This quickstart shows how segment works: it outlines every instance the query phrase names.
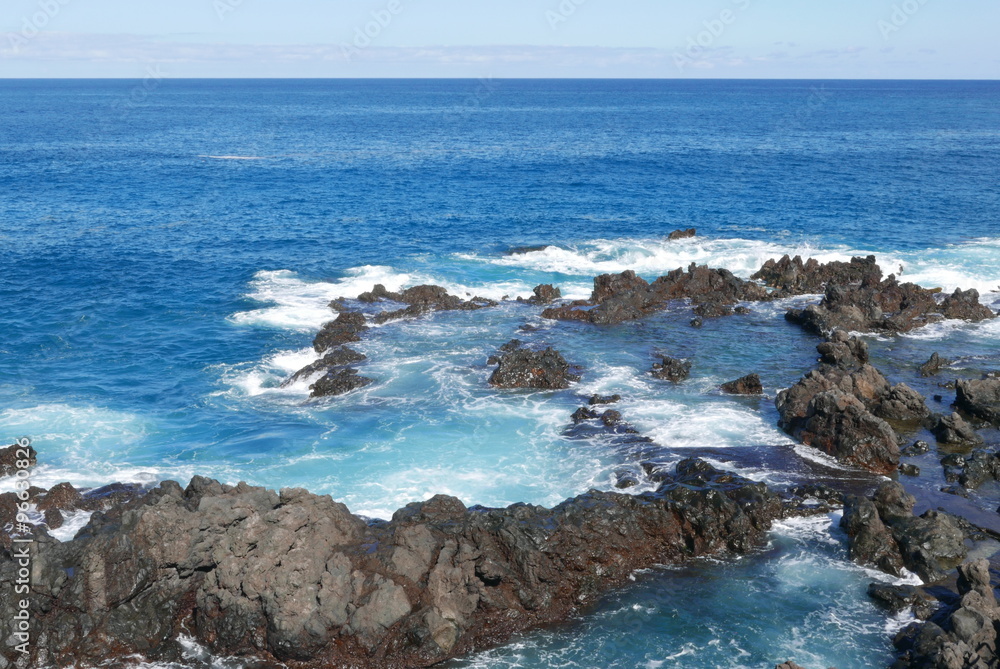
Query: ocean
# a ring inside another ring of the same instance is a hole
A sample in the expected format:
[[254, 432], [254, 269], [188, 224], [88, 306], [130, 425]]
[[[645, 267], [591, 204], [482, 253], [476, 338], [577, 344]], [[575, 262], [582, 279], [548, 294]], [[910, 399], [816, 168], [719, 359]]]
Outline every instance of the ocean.
[[[570, 299], [589, 296], [594, 275], [631, 269], [649, 280], [692, 262], [727, 268], [743, 278], [784, 253], [828, 261], [875, 253], [884, 271], [927, 287], [976, 288], [993, 310], [1000, 308], [1000, 90], [998, 82], [514, 80], [0, 80], [0, 441], [29, 435], [40, 454], [34, 484], [187, 481], [194, 475], [329, 494], [358, 514], [385, 519], [401, 506], [443, 492], [472, 505], [553, 504], [592, 488], [611, 489], [629, 457], [610, 443], [567, 436], [570, 414], [592, 394], [620, 393], [623, 418], [656, 441], [664, 464], [694, 456], [777, 487], [810, 480], [838, 479], [861, 489], [876, 482], [797, 445], [777, 428], [773, 397], [815, 365], [817, 339], [783, 320], [784, 311], [815, 296], [755, 305], [750, 315], [708, 320], [696, 331], [683, 304], [644, 320], [606, 327], [543, 320], [540, 308], [511, 301], [481, 312], [445, 312], [377, 327], [356, 348], [369, 356], [361, 371], [376, 383], [343, 397], [310, 402], [306, 382], [282, 387], [282, 380], [315, 358], [310, 345], [317, 328], [333, 317], [331, 298], [433, 282], [460, 296], [527, 297], [536, 284], [553, 283]], [[808, 667], [879, 667], [892, 662], [891, 632], [908, 621], [888, 616], [865, 596], [868, 583], [890, 578], [849, 563], [836, 516], [780, 523], [758, 554], [652, 570], [565, 625], [530, 633], [450, 667], [765, 667], [791, 658]], [[899, 337], [868, 337], [874, 363], [894, 382], [905, 381], [930, 398], [943, 391], [915, 371], [934, 351], [954, 361], [950, 373], [969, 376], [1000, 368], [1000, 320], [976, 324], [948, 321]], [[582, 381], [565, 391], [499, 391], [488, 386], [488, 356], [514, 336], [532, 345], [551, 345], [582, 370]], [[692, 379], [676, 387], [650, 377], [649, 367], [663, 353], [693, 360]], [[723, 397], [717, 385], [751, 372], [761, 374], [766, 398]], [[944, 483], [933, 452], [918, 461], [925, 475], [904, 482], [930, 494]], [[961, 504], [992, 515], [1000, 494], [987, 485]], [[698, 237], [669, 243], [668, 232], [691, 226]], [[79, 515], [60, 534], [67, 540], [87, 519]]]

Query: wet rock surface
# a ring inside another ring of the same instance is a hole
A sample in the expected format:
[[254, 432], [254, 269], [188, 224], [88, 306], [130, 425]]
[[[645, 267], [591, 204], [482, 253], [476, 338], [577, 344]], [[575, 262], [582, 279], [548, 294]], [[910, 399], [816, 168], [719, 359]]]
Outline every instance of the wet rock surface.
[[844, 286], [858, 285], [880, 281], [882, 276], [881, 268], [877, 265], [875, 256], [869, 256], [865, 258], [855, 257], [848, 262], [835, 261], [823, 264], [812, 258], [803, 262], [800, 256], [791, 257], [786, 255], [778, 260], [770, 259], [750, 278], [762, 281], [765, 285], [775, 289], [774, 297], [786, 297], [796, 295], [822, 293], [828, 284]]
[[612, 324], [638, 319], [667, 308], [673, 300], [689, 299], [694, 305], [713, 304], [712, 309], [722, 309], [742, 301], [758, 301], [770, 299], [766, 290], [755, 282], [740, 279], [727, 270], [710, 268], [693, 264], [686, 270], [679, 268], [649, 283], [630, 270], [619, 274], [607, 274], [595, 278], [591, 300], [545, 310], [542, 315], [547, 318], [562, 320], [576, 320], [599, 324]]
[[928, 377], [936, 375], [945, 367], [951, 364], [951, 361], [941, 358], [939, 354], [935, 352], [931, 356], [927, 362], [920, 366], [919, 370], [922, 377]]
[[695, 228], [690, 228], [688, 229], [681, 229], [673, 231], [667, 237], [668, 241], [672, 241], [695, 237], [697, 233]]
[[742, 395], [759, 395], [763, 394], [763, 387], [759, 375], [754, 373], [744, 376], [739, 379], [722, 384], [720, 388], [722, 392], [729, 394]]
[[845, 506], [841, 524], [849, 536], [849, 552], [851, 559], [860, 564], [871, 566], [890, 574], [900, 576], [904, 567], [920, 576], [924, 582], [931, 583], [941, 580], [966, 557], [965, 535], [957, 519], [951, 515], [931, 509], [918, 517], [912, 513], [916, 500], [896, 481], [887, 481], [880, 485], [872, 498], [849, 496], [845, 499]]
[[[218, 656], [233, 656], [269, 665], [284, 661], [298, 667], [357, 666], [374, 667], [429, 666], [454, 656], [501, 643], [518, 631], [564, 619], [605, 591], [625, 583], [634, 569], [679, 562], [695, 556], [749, 551], [760, 545], [771, 522], [781, 514], [781, 501], [764, 486], [718, 470], [699, 460], [684, 460], [654, 492], [637, 495], [591, 492], [550, 509], [522, 504], [503, 509], [466, 508], [459, 500], [442, 495], [398, 510], [390, 522], [367, 523], [330, 498], [294, 489], [275, 492], [242, 484], [232, 487], [197, 476], [186, 489], [167, 481], [143, 497], [95, 516], [73, 542], [53, 543], [39, 533], [32, 607], [33, 627], [44, 641], [32, 645], [33, 661], [43, 652], [49, 664], [97, 664], [129, 657], [173, 661], [181, 659], [176, 637], [183, 631]], [[0, 560], [0, 580], [5, 588], [13, 586], [16, 565], [7, 553]], [[11, 598], [1, 599], [0, 614], [11, 620], [15, 605]], [[0, 651], [11, 662], [14, 650], [5, 645]]]
[[[18, 444], [14, 444], [6, 448], [0, 449], [0, 477], [14, 476], [18, 470], [36, 466], [37, 461], [37, 453], [33, 447], [29, 445], [25, 447]], [[25, 463], [27, 467], [18, 466]], [[27, 459], [23, 456], [27, 454]]]
[[661, 362], [653, 364], [650, 373], [656, 378], [678, 383], [689, 378], [692, 367], [692, 363], [687, 360], [683, 360], [667, 356], [662, 356]]
[[949, 415], [936, 414], [930, 418], [930, 429], [940, 444], [963, 446], [975, 446], [983, 443], [983, 439], [967, 421], [956, 411]]
[[311, 396], [315, 398], [337, 396], [365, 387], [373, 383], [372, 379], [358, 375], [358, 369], [346, 367], [338, 367], [329, 371], [310, 386]]
[[928, 622], [911, 624], [897, 635], [894, 643], [901, 656], [892, 669], [990, 669], [1000, 665], [1000, 656], [997, 651], [997, 636], [1000, 631], [1000, 616], [989, 561], [979, 558], [958, 567], [957, 596], [953, 603], [935, 613]]
[[979, 380], [959, 380], [956, 384], [956, 406], [971, 416], [987, 421], [1000, 426], [1000, 378], [989, 377]]
[[930, 414], [923, 397], [904, 384], [892, 385], [879, 371], [867, 363], [867, 346], [842, 332], [834, 332], [830, 340], [816, 347], [824, 360], [833, 360], [836, 364], [823, 362], [792, 387], [779, 393], [775, 403], [780, 415], [779, 426], [804, 444], [815, 447], [845, 463], [882, 474], [893, 472], [899, 463], [899, 439], [887, 421], [912, 424], [925, 420]]
[[559, 352], [551, 347], [538, 351], [523, 347], [518, 340], [513, 340], [501, 348], [500, 355], [491, 358], [498, 366], [491, 375], [489, 381], [490, 385], [501, 388], [558, 389], [568, 388], [571, 383], [579, 380], [580, 376], [572, 371], [572, 368]]

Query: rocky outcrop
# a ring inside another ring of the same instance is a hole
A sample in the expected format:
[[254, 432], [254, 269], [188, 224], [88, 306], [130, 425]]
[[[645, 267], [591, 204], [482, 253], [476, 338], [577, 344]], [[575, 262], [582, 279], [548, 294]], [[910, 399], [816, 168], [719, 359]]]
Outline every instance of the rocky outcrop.
[[[35, 466], [37, 462], [37, 453], [31, 445], [23, 446], [17, 443], [6, 448], [0, 449], [0, 477], [14, 476], [20, 469], [27, 469]], [[27, 458], [23, 457], [27, 454]]]
[[913, 516], [912, 511], [916, 501], [897, 481], [886, 481], [879, 486], [873, 498], [847, 495], [841, 525], [848, 535], [849, 556], [854, 561], [900, 577], [904, 567], [918, 575], [926, 583], [936, 582], [946, 577], [949, 571], [959, 564], [966, 557], [965, 536], [956, 518], [940, 511], [928, 511], [918, 517]]
[[928, 377], [936, 375], [940, 372], [941, 369], [951, 364], [951, 361], [941, 358], [939, 354], [935, 351], [931, 356], [924, 364], [920, 366], [919, 370], [921, 377]]
[[281, 384], [286, 386], [324, 370], [329, 370], [335, 367], [344, 367], [365, 361], [367, 356], [346, 346], [338, 346], [329, 350], [324, 356], [296, 372]]
[[590, 300], [545, 310], [542, 315], [547, 318], [562, 320], [576, 320], [599, 324], [611, 324], [638, 319], [667, 307], [672, 300], [688, 299], [695, 305], [711, 303], [718, 305], [732, 305], [742, 301], [757, 301], [769, 299], [766, 289], [754, 282], [741, 280], [727, 270], [692, 264], [686, 271], [680, 268], [660, 277], [650, 284], [630, 270], [619, 274], [602, 275], [594, 279], [594, 289]]
[[667, 356], [662, 356], [661, 362], [653, 364], [650, 373], [656, 378], [678, 383], [688, 378], [692, 368], [692, 363], [687, 360], [683, 360]]
[[533, 290], [533, 296], [527, 300], [529, 304], [540, 305], [546, 305], [561, 299], [562, 295], [560, 289], [555, 287], [550, 284], [543, 284], [536, 286]]
[[834, 360], [837, 364], [822, 363], [792, 387], [780, 392], [775, 401], [780, 415], [779, 426], [804, 444], [815, 447], [845, 463], [885, 475], [895, 470], [899, 461], [898, 437], [887, 422], [918, 423], [930, 415], [923, 397], [904, 384], [891, 385], [879, 371], [867, 363], [867, 347], [855, 338], [849, 338], [844, 332], [835, 332], [830, 340], [816, 347], [825, 360]]
[[688, 229], [680, 229], [670, 232], [667, 238], [669, 242], [683, 239], [696, 237], [696, 228], [690, 228]]
[[761, 281], [766, 285], [775, 289], [774, 297], [785, 297], [797, 295], [822, 293], [828, 284], [847, 286], [878, 283], [882, 277], [881, 268], [877, 265], [875, 255], [864, 258], [854, 257], [848, 262], [834, 261], [823, 264], [812, 258], [803, 262], [800, 256], [790, 257], [786, 255], [779, 260], [770, 259], [750, 278]]
[[372, 379], [358, 375], [358, 370], [347, 367], [338, 367], [330, 370], [326, 374], [310, 385], [311, 396], [316, 398], [342, 395], [354, 390], [362, 388], [373, 383]]
[[963, 446], [974, 446], [984, 443], [982, 438], [957, 412], [949, 415], [936, 414], [929, 419], [930, 430], [935, 436], [939, 443]]
[[[549, 509], [519, 503], [506, 509], [468, 508], [455, 498], [440, 496], [399, 509], [390, 522], [367, 523], [330, 498], [296, 490], [270, 491], [241, 484], [233, 487], [196, 477], [186, 489], [166, 481], [142, 499], [94, 517], [74, 541], [59, 544], [37, 534], [30, 618], [36, 641], [30, 646], [32, 664], [95, 665], [130, 658], [165, 662], [181, 660], [177, 638], [182, 632], [216, 655], [269, 665], [284, 663], [304, 669], [335, 666], [422, 667], [506, 641], [515, 632], [564, 619], [611, 588], [623, 585], [636, 569], [675, 563], [697, 556], [749, 551], [762, 544], [772, 520], [781, 515], [781, 501], [762, 485], [718, 470], [698, 460], [683, 461], [655, 492], [638, 495], [592, 492]], [[0, 560], [0, 587], [12, 589], [17, 567], [9, 556]], [[13, 620], [15, 597], [0, 598], [0, 617]], [[0, 652], [10, 663], [16, 652], [5, 643]]]
[[911, 624], [898, 634], [894, 642], [900, 654], [899, 660], [893, 665], [893, 669], [990, 669], [1000, 665], [1000, 655], [997, 650], [997, 638], [1000, 631], [1000, 612], [991, 578], [989, 561], [978, 559], [958, 567], [957, 589], [959, 597], [954, 604], [927, 622]]
[[959, 483], [964, 489], [976, 489], [988, 481], [1000, 480], [1000, 457], [998, 453], [985, 450], [978, 450], [966, 455], [954, 453], [946, 455], [940, 463], [944, 466], [945, 480], [950, 483]]
[[970, 415], [1000, 426], [1000, 378], [990, 377], [979, 380], [959, 380], [956, 384], [957, 397], [956, 406]]
[[367, 329], [365, 314], [355, 311], [343, 311], [335, 319], [325, 324], [314, 339], [313, 348], [318, 354], [324, 354], [335, 347], [361, 340], [361, 336]]
[[729, 394], [744, 395], [759, 395], [763, 394], [763, 387], [759, 375], [753, 373], [736, 380], [722, 384], [720, 388], [722, 392]]
[[994, 318], [998, 315], [988, 307], [979, 303], [980, 293], [974, 289], [964, 290], [956, 289], [953, 294], [946, 297], [940, 305], [940, 311], [946, 318], [977, 322]]
[[489, 381], [490, 385], [501, 388], [562, 389], [568, 388], [571, 383], [580, 379], [560, 353], [551, 347], [538, 351], [523, 347], [518, 340], [513, 340], [501, 348], [501, 354], [490, 359], [498, 365], [490, 377]]

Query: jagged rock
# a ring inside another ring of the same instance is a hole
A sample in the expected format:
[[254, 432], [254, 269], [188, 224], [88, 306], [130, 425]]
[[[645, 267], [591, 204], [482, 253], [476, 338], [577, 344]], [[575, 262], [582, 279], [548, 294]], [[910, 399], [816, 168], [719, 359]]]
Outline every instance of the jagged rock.
[[[517, 632], [563, 620], [610, 589], [627, 583], [634, 570], [705, 555], [751, 551], [764, 544], [771, 522], [781, 515], [781, 501], [763, 485], [718, 470], [700, 461], [684, 461], [656, 492], [638, 495], [592, 492], [549, 509], [519, 503], [506, 509], [467, 509], [458, 499], [442, 496], [398, 510], [390, 522], [368, 523], [329, 498], [289, 488], [278, 493], [241, 484], [233, 487], [198, 478], [186, 489], [167, 481], [139, 500], [105, 514], [96, 514], [72, 542], [49, 542], [34, 555], [31, 599], [32, 643], [29, 665], [82, 666], [142, 661], [175, 662], [184, 659], [176, 637], [183, 632], [214, 655], [267, 666], [283, 663], [306, 669], [334, 666], [423, 667], [504, 642]], [[16, 577], [16, 562], [5, 554], [0, 557], [0, 587], [9, 592]], [[12, 621], [17, 598], [2, 597], [0, 616]], [[5, 642], [0, 655], [12, 663], [17, 652]]]
[[603, 396], [595, 394], [590, 397], [588, 401], [588, 405], [603, 405], [616, 403], [620, 401], [622, 397], [618, 394], [614, 394], [609, 396]]
[[779, 296], [822, 293], [828, 282], [843, 286], [858, 285], [863, 283], [876, 284], [883, 278], [881, 268], [877, 265], [875, 255], [866, 258], [854, 257], [847, 263], [838, 261], [822, 264], [810, 257], [804, 264], [800, 256], [793, 258], [786, 255], [779, 260], [769, 260], [750, 278], [763, 281], [765, 285], [776, 289]]
[[[33, 468], [37, 463], [37, 453], [33, 447], [29, 445], [25, 447], [16, 443], [6, 448], [0, 449], [0, 477], [14, 476], [20, 469]], [[23, 467], [17, 466], [21, 463], [26, 463], [28, 467]], [[27, 458], [23, 457], [27, 454]]]
[[561, 290], [549, 284], [543, 284], [533, 288], [533, 296], [527, 300], [530, 304], [543, 305], [549, 304], [561, 298]]
[[987, 481], [1000, 480], [1000, 457], [997, 453], [984, 450], [979, 450], [965, 456], [955, 453], [945, 456], [941, 462], [945, 469], [945, 477], [948, 482], [959, 482], [964, 489], [977, 489]]
[[703, 327], [703, 322], [701, 318], [695, 318], [690, 321], [690, 326], [695, 328], [699, 328]]
[[702, 319], [707, 318], [718, 318], [732, 315], [736, 312], [731, 305], [715, 301], [698, 304], [693, 310], [697, 317]]
[[926, 363], [920, 366], [919, 370], [922, 377], [929, 377], [938, 374], [941, 369], [951, 364], [951, 361], [941, 358], [937, 352], [934, 352]]
[[912, 608], [917, 604], [925, 601], [920, 592], [916, 587], [908, 585], [894, 585], [878, 582], [873, 582], [868, 586], [867, 593], [872, 599], [895, 615]]
[[580, 376], [572, 373], [570, 366], [559, 352], [550, 347], [542, 351], [536, 351], [521, 347], [515, 347], [503, 352], [499, 357], [497, 369], [493, 372], [489, 380], [490, 385], [503, 388], [563, 389], [569, 387], [570, 383], [580, 380]]
[[940, 305], [940, 311], [947, 318], [964, 320], [974, 322], [996, 318], [997, 314], [979, 302], [980, 295], [977, 290], [971, 289], [964, 291], [956, 289], [953, 294], [945, 298]]
[[673, 231], [668, 235], [668, 241], [673, 241], [682, 239], [691, 238], [696, 236], [696, 228], [691, 228], [687, 229], [681, 229]]
[[322, 354], [334, 347], [361, 340], [361, 333], [368, 329], [364, 314], [359, 312], [345, 311], [338, 314], [336, 319], [325, 324], [314, 339], [313, 347], [316, 352]]
[[663, 356], [661, 363], [654, 363], [651, 370], [651, 374], [656, 378], [678, 383], [686, 379], [690, 376], [692, 365], [691, 361], [674, 358], [667, 356]]
[[788, 661], [783, 663], [782, 663], [775, 666], [775, 669], [806, 669], [792, 661]]
[[926, 623], [913, 623], [898, 634], [894, 642], [901, 655], [894, 667], [901, 669], [917, 668], [946, 669], [989, 669], [1000, 665], [1000, 656], [997, 652], [997, 632], [1000, 613], [990, 577], [989, 562], [984, 559], [977, 559], [959, 567], [957, 584], [959, 597], [958, 603]]
[[592, 409], [585, 407], [580, 407], [570, 416], [574, 424], [584, 421], [598, 418], [599, 414]]
[[736, 380], [725, 383], [720, 386], [722, 392], [730, 394], [747, 395], [758, 395], [763, 394], [763, 387], [759, 375], [753, 373]]
[[50, 510], [69, 510], [76, 509], [83, 500], [83, 496], [68, 482], [64, 482], [52, 487], [37, 504], [37, 510], [44, 512]]
[[346, 346], [339, 346], [332, 349], [324, 356], [299, 370], [282, 383], [283, 387], [324, 370], [329, 370], [334, 367], [348, 366], [366, 360], [367, 356]]
[[862, 365], [867, 363], [869, 359], [869, 348], [865, 341], [856, 337], [852, 337], [845, 331], [838, 329], [831, 333], [829, 340], [818, 345], [817, 350], [820, 354], [822, 363], [844, 367], [853, 367]]
[[919, 477], [921, 471], [919, 467], [911, 463], [908, 463], [900, 465], [899, 469], [901, 473], [907, 476], [914, 477]]
[[919, 440], [902, 450], [901, 455], [908, 457], [915, 457], [929, 452], [930, 448], [929, 444], [925, 441]]
[[978, 445], [983, 443], [982, 437], [957, 413], [953, 413], [949, 416], [941, 415], [932, 416], [931, 431], [940, 443], [962, 445]]
[[692, 263], [686, 271], [680, 268], [660, 277], [650, 284], [630, 270], [617, 274], [607, 274], [595, 278], [593, 293], [589, 301], [548, 309], [543, 312], [543, 317], [562, 320], [578, 320], [598, 324], [611, 324], [637, 319], [666, 308], [672, 300], [688, 299], [695, 305], [710, 303], [718, 305], [732, 305], [741, 301], [757, 301], [770, 299], [765, 288], [754, 282], [741, 280], [726, 269], [713, 269]]
[[550, 245], [546, 245], [531, 245], [510, 247], [505, 253], [505, 255], [521, 255], [545, 250], [550, 247]]
[[957, 395], [956, 406], [972, 416], [1000, 425], [1000, 378], [988, 378], [980, 380], [959, 380], [956, 384]]
[[316, 398], [341, 395], [354, 390], [362, 388], [372, 383], [372, 379], [358, 375], [358, 369], [340, 367], [332, 370], [312, 384], [310, 386], [311, 396]]
[[904, 566], [917, 574], [926, 582], [936, 582], [944, 578], [949, 570], [960, 564], [966, 555], [965, 535], [956, 519], [946, 513], [930, 510], [918, 517], [911, 515], [915, 500], [897, 481], [886, 481], [880, 485], [872, 499], [856, 496], [848, 496], [845, 501], [845, 508], [841, 523], [849, 537], [849, 552], [851, 559], [861, 564], [871, 565], [885, 572], [899, 576]]

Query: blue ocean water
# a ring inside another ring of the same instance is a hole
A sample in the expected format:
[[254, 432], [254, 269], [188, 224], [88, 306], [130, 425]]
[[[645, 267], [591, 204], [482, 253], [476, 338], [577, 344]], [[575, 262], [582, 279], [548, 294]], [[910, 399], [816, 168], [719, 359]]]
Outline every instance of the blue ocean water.
[[[343, 500], [353, 511], [378, 518], [435, 493], [452, 493], [470, 504], [555, 503], [593, 487], [609, 489], [629, 458], [608, 443], [567, 439], [568, 416], [591, 392], [622, 394], [622, 414], [661, 446], [664, 463], [695, 454], [775, 486], [825, 475], [865, 485], [871, 480], [819, 460], [778, 431], [772, 402], [721, 397], [717, 384], [753, 371], [761, 373], [769, 399], [813, 366], [815, 340], [782, 320], [787, 303], [756, 306], [752, 315], [711, 321], [695, 332], [684, 308], [610, 329], [544, 321], [536, 308], [509, 302], [494, 310], [440, 314], [378, 327], [357, 347], [370, 356], [363, 373], [377, 382], [360, 392], [325, 402], [308, 402], [306, 383], [280, 388], [281, 380], [313, 359], [309, 345], [317, 327], [333, 316], [326, 302], [372, 288], [438, 283], [461, 295], [519, 296], [545, 281], [572, 298], [589, 295], [593, 275], [632, 268], [647, 279], [696, 261], [748, 276], [767, 259], [794, 252], [827, 260], [874, 252], [885, 269], [924, 286], [977, 288], [996, 309], [1000, 295], [1000, 84], [993, 82], [485, 81], [164, 81], [151, 88], [135, 81], [5, 81], [0, 86], [0, 440], [30, 434], [41, 454], [36, 483], [186, 480], [196, 474], [275, 487], [300, 486]], [[640, 574], [635, 584], [567, 626], [530, 635], [455, 666], [666, 667], [759, 667], [785, 659], [842, 669], [885, 665], [892, 656], [887, 629], [895, 625], [863, 595], [872, 574], [847, 563], [842, 539], [825, 519], [779, 526], [761, 555]], [[956, 372], [1000, 368], [1000, 325], [944, 323], [908, 337], [871, 340], [875, 362], [891, 377], [932, 396], [936, 389], [913, 372], [934, 350], [955, 360]], [[585, 370], [579, 386], [557, 393], [501, 393], [486, 386], [488, 354], [513, 337], [556, 347]], [[691, 382], [668, 388], [645, 374], [658, 352], [693, 358]], [[697, 226], [698, 238], [669, 243], [666, 232]], [[988, 488], [968, 503], [982, 510], [997, 508]], [[543, 250], [508, 256], [510, 246], [549, 245]]]

